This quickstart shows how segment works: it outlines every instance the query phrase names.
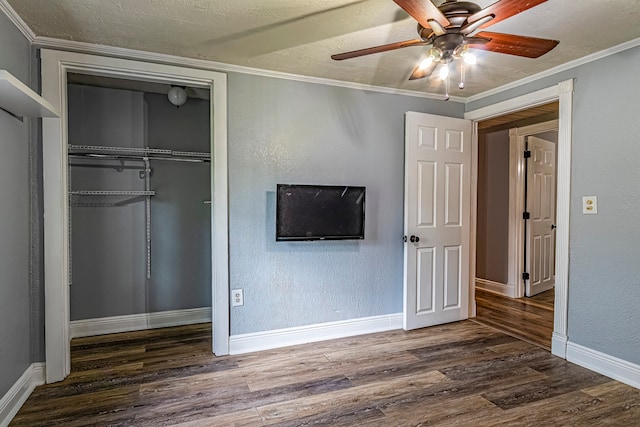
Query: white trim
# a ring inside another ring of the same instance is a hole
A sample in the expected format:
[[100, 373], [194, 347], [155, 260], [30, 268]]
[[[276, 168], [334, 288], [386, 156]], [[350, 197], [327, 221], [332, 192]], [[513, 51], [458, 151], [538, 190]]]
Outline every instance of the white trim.
[[[443, 100], [443, 95], [357, 83], [317, 77], [306, 76], [283, 72], [255, 68], [213, 61], [137, 50], [89, 43], [37, 36], [33, 42], [35, 46], [74, 52], [152, 62], [153, 63], [175, 65], [213, 71], [232, 72], [267, 77], [347, 88], [375, 92], [439, 100]], [[449, 101], [464, 103], [466, 98], [452, 96]]]
[[479, 165], [478, 134], [478, 122], [472, 122], [471, 149], [471, 171], [470, 204], [469, 251], [469, 287], [468, 285], [469, 318], [477, 317], [477, 307], [475, 295], [475, 291], [476, 285], [475, 280], [477, 272], [476, 264], [477, 240], [477, 205], [478, 169]]
[[588, 55], [546, 70], [541, 72], [490, 90], [468, 97], [465, 102], [469, 103], [512, 89], [553, 75], [600, 59], [616, 54], [620, 52], [640, 46], [640, 37]]
[[507, 284], [486, 279], [480, 278], [475, 279], [477, 289], [481, 289], [490, 292], [509, 297], [510, 298], [516, 298], [515, 293], [515, 287], [511, 284]]
[[7, 427], [13, 418], [36, 387], [45, 383], [45, 363], [32, 363], [21, 376], [0, 400], [0, 427]]
[[143, 330], [194, 324], [212, 322], [212, 311], [210, 307], [147, 313], [78, 320], [70, 322], [70, 337], [74, 338]]
[[[559, 354], [564, 354], [566, 358], [566, 356], [568, 337], [564, 334], [553, 332], [552, 337], [552, 351], [555, 350]], [[555, 313], [555, 307], [554, 310]]]
[[25, 22], [15, 11], [7, 1], [8, 0], [0, 0], [0, 9], [12, 22], [16, 27], [24, 36], [28, 40], [31, 45], [36, 38], [35, 34]]
[[45, 277], [45, 345], [47, 369], [47, 382], [61, 381], [70, 373], [69, 332], [69, 242], [67, 170], [67, 101], [66, 84], [67, 72], [126, 78], [136, 80], [159, 82], [209, 88], [211, 92], [211, 153], [214, 160], [212, 167], [212, 198], [214, 205], [212, 213], [212, 292], [214, 351], [216, 355], [228, 354], [229, 319], [228, 209], [227, 146], [227, 79], [225, 74], [203, 70], [67, 52], [42, 50], [42, 95], [62, 112], [60, 119], [43, 119], [43, 154]]
[[556, 85], [523, 95], [494, 104], [474, 110], [469, 111], [465, 113], [464, 118], [470, 120], [484, 120], [517, 111], [530, 108], [552, 102], [558, 100], [558, 86]]
[[[572, 79], [558, 83], [559, 99], [559, 113], [557, 159], [556, 227], [556, 268], [554, 315], [554, 335], [558, 334], [568, 341], [567, 325], [568, 317], [569, 258], [570, 232], [571, 171], [572, 139], [572, 111], [574, 83]], [[552, 341], [552, 353], [557, 356], [566, 358], [566, 347], [562, 346], [555, 348]]]
[[571, 362], [636, 388], [640, 388], [640, 366], [624, 360], [589, 348], [572, 342], [567, 342], [567, 360]]
[[402, 329], [403, 313], [391, 314], [316, 324], [312, 325], [237, 335], [230, 336], [230, 354], [234, 355], [284, 347], [345, 337]]
[[[556, 274], [554, 316], [554, 336], [552, 340], [552, 353], [565, 359], [567, 336], [569, 253], [569, 239], [571, 180], [571, 164], [573, 79], [558, 83], [557, 85], [465, 113], [465, 119], [478, 121], [558, 100], [559, 104], [558, 145], [558, 163], [556, 221]], [[470, 260], [471, 266], [475, 265], [476, 250], [475, 246], [471, 247]], [[472, 201], [477, 195], [477, 186], [472, 186]], [[473, 214], [472, 221], [477, 221], [477, 214]], [[477, 148], [477, 134], [473, 134], [475, 139]], [[475, 288], [475, 282], [470, 285]], [[476, 224], [472, 224], [472, 231]]]

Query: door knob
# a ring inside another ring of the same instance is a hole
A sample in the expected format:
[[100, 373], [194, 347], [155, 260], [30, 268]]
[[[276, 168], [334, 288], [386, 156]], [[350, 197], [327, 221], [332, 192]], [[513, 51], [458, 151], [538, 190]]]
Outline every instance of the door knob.
[[551, 227], [552, 231], [553, 230], [557, 228], [555, 224], [552, 224]]
[[420, 238], [418, 236], [412, 235], [410, 237], [410, 241], [416, 243], [420, 241]]

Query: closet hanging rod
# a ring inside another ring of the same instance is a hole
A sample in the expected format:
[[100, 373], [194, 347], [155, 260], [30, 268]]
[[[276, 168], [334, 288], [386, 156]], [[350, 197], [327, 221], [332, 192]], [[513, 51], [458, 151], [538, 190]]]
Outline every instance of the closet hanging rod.
[[185, 162], [190, 162], [199, 163], [210, 162], [210, 158], [180, 157], [168, 157], [148, 155], [142, 155], [138, 156], [134, 155], [102, 154], [85, 153], [70, 153], [68, 157], [77, 158], [101, 160], [116, 160], [139, 161], [143, 162], [145, 158], [151, 160], [161, 160]]
[[118, 147], [100, 146], [78, 145], [70, 144], [68, 147], [69, 154], [79, 154], [100, 156], [103, 155], [121, 155], [136, 156], [141, 158], [146, 157], [157, 159], [161, 158], [199, 159], [210, 160], [210, 153], [206, 152], [181, 151], [175, 150], [152, 148]]
[[77, 190], [73, 191], [69, 191], [69, 195], [82, 196], [122, 196], [126, 195], [135, 196], [151, 196], [155, 195], [155, 191], [135, 191], [123, 190], [125, 191], [117, 190]]
[[[126, 165], [121, 163], [115, 164], [100, 164], [92, 163], [74, 162], [70, 162], [68, 166], [75, 167], [100, 168], [108, 169], [125, 170], [145, 170], [145, 165]], [[70, 155], [70, 158], [78, 158], [87, 159], [83, 156], [80, 156]], [[124, 161], [126, 159], [119, 159], [120, 161]]]

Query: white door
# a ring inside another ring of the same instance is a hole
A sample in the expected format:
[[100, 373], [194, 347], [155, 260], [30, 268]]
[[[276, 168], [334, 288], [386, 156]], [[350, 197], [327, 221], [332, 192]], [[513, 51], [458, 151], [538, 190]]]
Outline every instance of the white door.
[[404, 249], [404, 328], [408, 330], [461, 320], [468, 318], [469, 278], [469, 252], [471, 140], [471, 121], [412, 112], [407, 112], [405, 119], [405, 205], [404, 231], [407, 240]]
[[556, 147], [554, 143], [531, 135], [528, 139], [528, 149], [531, 153], [527, 168], [527, 210], [530, 214], [530, 218], [526, 240], [527, 262], [526, 270], [529, 274], [529, 280], [526, 280], [526, 296], [532, 296], [550, 289], [555, 285], [555, 228], [556, 176]]

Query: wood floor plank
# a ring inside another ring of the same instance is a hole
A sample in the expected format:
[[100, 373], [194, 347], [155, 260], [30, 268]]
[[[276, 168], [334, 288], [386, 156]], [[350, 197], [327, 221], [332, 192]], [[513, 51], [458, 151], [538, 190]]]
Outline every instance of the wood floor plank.
[[422, 401], [416, 401], [411, 404], [388, 406], [382, 409], [391, 425], [404, 426], [409, 426], [442, 424], [451, 421], [456, 422], [465, 416], [469, 416], [473, 419], [485, 418], [496, 413], [500, 415], [503, 411], [482, 397], [477, 395], [473, 395], [460, 398], [448, 399], [447, 404], [432, 404]]
[[432, 384], [444, 381], [445, 377], [437, 371], [431, 371], [417, 375], [400, 377], [392, 380], [353, 387], [338, 391], [293, 400], [281, 403], [258, 407], [259, 412], [263, 419], [265, 425], [269, 425], [308, 417], [313, 415], [330, 413], [337, 408], [341, 412], [351, 408], [360, 407], [364, 403], [368, 405], [372, 402], [419, 389]]
[[464, 321], [413, 331], [393, 331], [242, 355], [218, 357], [211, 354], [211, 325], [196, 325], [73, 340], [71, 347], [72, 373], [64, 382], [37, 387], [13, 420], [11, 426], [242, 426], [345, 426], [374, 427], [430, 425], [472, 426], [515, 425], [561, 425], [565, 426], [640, 425], [640, 391], [555, 357], [540, 347], [471, 321]]

